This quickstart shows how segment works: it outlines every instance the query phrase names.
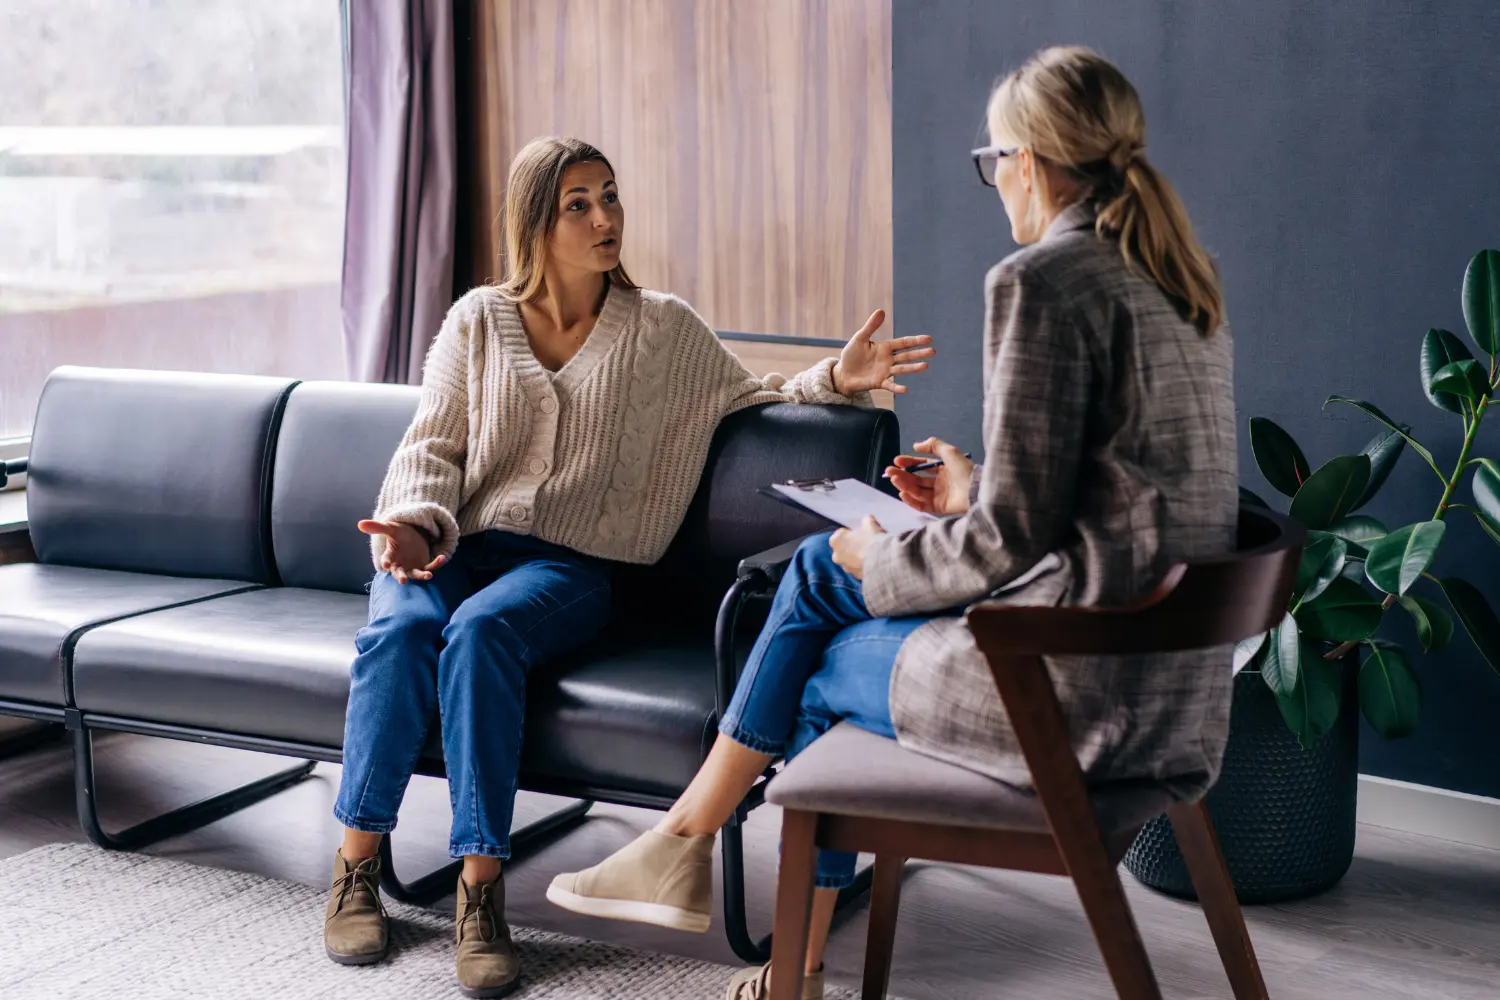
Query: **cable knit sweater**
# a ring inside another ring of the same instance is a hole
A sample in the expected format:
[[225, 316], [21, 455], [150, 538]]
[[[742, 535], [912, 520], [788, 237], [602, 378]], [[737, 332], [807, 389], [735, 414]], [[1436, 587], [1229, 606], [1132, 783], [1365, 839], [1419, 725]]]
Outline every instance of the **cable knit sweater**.
[[[434, 540], [433, 555], [454, 553], [461, 535], [491, 529], [528, 534], [588, 555], [625, 562], [651, 563], [662, 556], [678, 528], [698, 484], [713, 433], [722, 417], [744, 407], [771, 402], [869, 404], [868, 393], [851, 400], [834, 389], [831, 357], [790, 380], [774, 374], [761, 379], [748, 372], [689, 305], [672, 294], [610, 288], [595, 327], [577, 354], [559, 372], [550, 372], [534, 358], [517, 307], [491, 287], [479, 287], [454, 304], [427, 356], [419, 409], [390, 464], [374, 517], [414, 525]], [[377, 560], [385, 542], [372, 538]]]

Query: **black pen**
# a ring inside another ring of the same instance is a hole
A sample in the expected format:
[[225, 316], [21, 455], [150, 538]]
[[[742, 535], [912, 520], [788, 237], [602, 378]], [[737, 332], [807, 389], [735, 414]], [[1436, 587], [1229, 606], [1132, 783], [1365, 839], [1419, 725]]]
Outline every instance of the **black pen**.
[[[901, 470], [910, 473], [915, 472], [926, 471], [938, 468], [944, 464], [941, 459], [933, 459]], [[962, 456], [966, 459], [972, 459], [971, 453], [964, 452]]]

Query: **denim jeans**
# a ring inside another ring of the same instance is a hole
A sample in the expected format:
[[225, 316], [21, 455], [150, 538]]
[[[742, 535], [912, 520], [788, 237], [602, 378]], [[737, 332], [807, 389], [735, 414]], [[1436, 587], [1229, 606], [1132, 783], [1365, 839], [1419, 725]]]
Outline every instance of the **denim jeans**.
[[[790, 759], [843, 719], [886, 738], [896, 738], [889, 704], [889, 686], [897, 653], [908, 636], [932, 618], [873, 619], [863, 601], [861, 583], [833, 562], [827, 534], [811, 537], [800, 546], [778, 587], [767, 621], [754, 646], [720, 726], [720, 732], [749, 749]], [[819, 853], [816, 886], [841, 889], [853, 882], [857, 857], [851, 853], [824, 850]]]
[[345, 827], [374, 834], [394, 829], [400, 804], [434, 721], [439, 719], [452, 808], [450, 854], [507, 857], [523, 732], [526, 678], [534, 667], [589, 640], [605, 625], [610, 611], [610, 565], [528, 536], [493, 531], [463, 537], [453, 560], [438, 570], [431, 581], [399, 584], [388, 574], [379, 574], [371, 586], [369, 624], [358, 633], [346, 721], [343, 774], [334, 814]]

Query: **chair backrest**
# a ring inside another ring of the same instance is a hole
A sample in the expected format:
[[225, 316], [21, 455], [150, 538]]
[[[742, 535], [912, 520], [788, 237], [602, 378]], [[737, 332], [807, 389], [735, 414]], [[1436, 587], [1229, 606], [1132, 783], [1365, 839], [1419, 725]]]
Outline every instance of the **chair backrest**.
[[62, 367], [52, 373], [38, 404], [29, 459], [28, 522], [39, 562], [264, 583], [275, 583], [265, 516], [269, 464], [278, 420], [293, 380], [275, 378]]
[[1237, 551], [1225, 555], [1173, 566], [1151, 594], [1135, 605], [1120, 608], [1036, 607], [1017, 608], [981, 604], [969, 610], [968, 621], [978, 643], [988, 655], [1101, 655], [1159, 653], [1223, 646], [1266, 631], [1282, 621], [1296, 578], [1306, 531], [1298, 522], [1259, 506], [1240, 506]]
[[358, 520], [371, 516], [387, 467], [417, 407], [421, 390], [408, 386], [309, 381], [298, 386], [289, 397], [279, 431], [272, 483], [270, 516], [275, 557], [284, 585], [359, 594], [373, 576], [369, 540], [355, 529]]
[[701, 625], [703, 614], [711, 614], [734, 579], [740, 560], [795, 538], [829, 528], [827, 522], [759, 494], [758, 490], [776, 481], [817, 477], [854, 478], [886, 489], [881, 473], [896, 454], [899, 437], [896, 416], [888, 410], [850, 407], [770, 404], [741, 411], [724, 419], [715, 435], [697, 493], [667, 554], [653, 567], [622, 567], [616, 600], [619, 611], [649, 620], [668, 616], [675, 624]]

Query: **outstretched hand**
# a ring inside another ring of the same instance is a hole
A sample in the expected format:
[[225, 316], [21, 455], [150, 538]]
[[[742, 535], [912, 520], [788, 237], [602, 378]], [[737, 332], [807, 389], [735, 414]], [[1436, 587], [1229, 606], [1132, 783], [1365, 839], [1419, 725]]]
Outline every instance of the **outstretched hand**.
[[895, 377], [924, 371], [928, 366], [924, 359], [935, 356], [931, 336], [924, 335], [876, 341], [872, 338], [887, 317], [884, 309], [877, 309], [865, 324], [846, 344], [833, 371], [834, 386], [841, 395], [849, 396], [858, 392], [883, 389], [899, 394], [908, 391]]
[[358, 523], [359, 530], [367, 535], [384, 537], [385, 545], [379, 564], [381, 571], [390, 573], [398, 583], [405, 584], [412, 580], [430, 581], [434, 573], [448, 561], [446, 554], [432, 558], [429, 543], [424, 535], [414, 527], [403, 523], [363, 520]]
[[[915, 445], [916, 456], [898, 456], [883, 474], [898, 490], [901, 500], [914, 509], [926, 513], [940, 515], [962, 514], [969, 510], [974, 463], [954, 446], [937, 438], [930, 438]], [[915, 473], [907, 470], [935, 456], [944, 464], [929, 473]]]

